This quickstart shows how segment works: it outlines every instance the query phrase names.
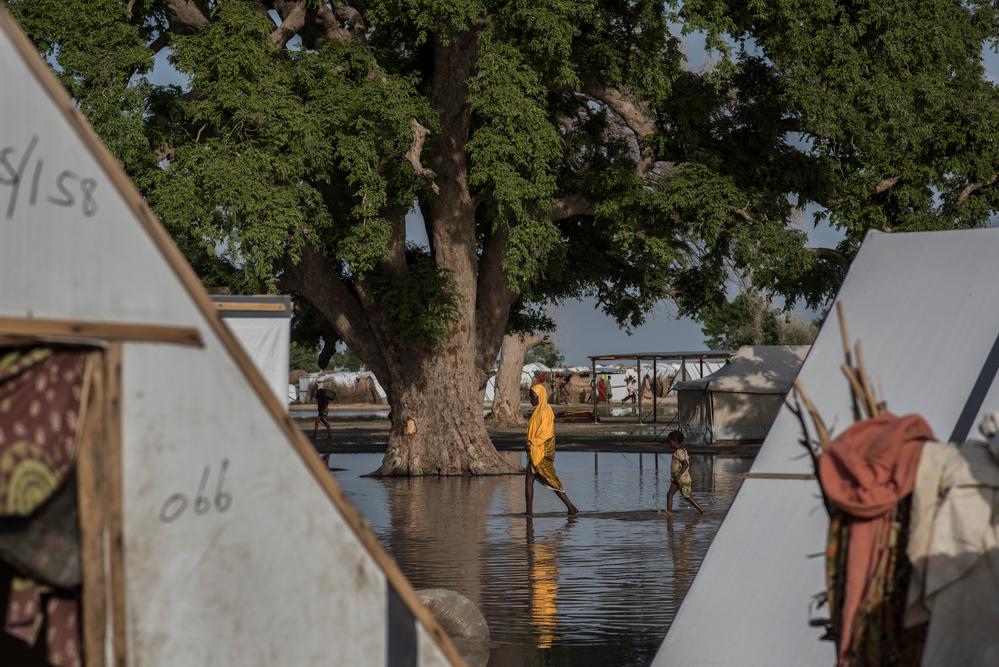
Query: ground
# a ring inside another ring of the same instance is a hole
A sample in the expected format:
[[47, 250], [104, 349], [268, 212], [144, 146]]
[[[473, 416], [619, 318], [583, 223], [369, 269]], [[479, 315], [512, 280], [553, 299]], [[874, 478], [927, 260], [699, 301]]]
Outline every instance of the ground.
[[[607, 451], [661, 453], [669, 453], [664, 439], [669, 429], [666, 422], [655, 425], [643, 425], [623, 421], [611, 423], [556, 423], [557, 450], [592, 452]], [[332, 437], [327, 437], [322, 429], [313, 441], [319, 453], [383, 453], [387, 446], [390, 424], [385, 416], [387, 406], [339, 406], [329, 411], [333, 426]], [[713, 454], [727, 456], [755, 456], [760, 446], [759, 442], [747, 444], [720, 444], [686, 447], [691, 454]], [[519, 451], [524, 447], [525, 427], [511, 428], [490, 428], [489, 432], [493, 443], [499, 451]], [[296, 416], [309, 410], [306, 405], [303, 410], [292, 410], [292, 416], [303, 430], [311, 437], [315, 417]]]

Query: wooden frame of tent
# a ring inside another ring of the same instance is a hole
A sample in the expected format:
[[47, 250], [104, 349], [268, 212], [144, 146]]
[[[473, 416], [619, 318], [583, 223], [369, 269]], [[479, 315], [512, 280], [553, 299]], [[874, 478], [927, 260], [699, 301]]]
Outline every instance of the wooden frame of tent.
[[[65, 343], [103, 348], [102, 387], [101, 423], [82, 435], [78, 463], [81, 534], [81, 564], [84, 570], [81, 601], [84, 623], [81, 633], [88, 667], [125, 667], [129, 664], [126, 598], [123, 493], [122, 382], [123, 342], [151, 342], [204, 348], [202, 337], [196, 328], [116, 322], [0, 317], [0, 344]], [[346, 498], [308, 440], [287, 413], [233, 333], [225, 325], [202, 282], [113, 155], [108, 150], [7, 9], [0, 4], [0, 37], [5, 37], [83, 146], [87, 149], [183, 287], [194, 306], [216, 336], [263, 407], [368, 555], [383, 573], [388, 589], [388, 661], [418, 665], [418, 640], [415, 623], [421, 624], [452, 666], [467, 665], [445, 631], [419, 599], [416, 592], [355, 507]]]
[[[734, 355], [734, 351], [681, 351], [679, 352], [660, 352], [596, 355], [590, 356], [592, 380], [595, 384], [597, 362], [620, 361], [635, 361], [638, 386], [637, 396], [638, 416], [638, 422], [643, 424], [642, 411], [641, 362], [651, 360], [653, 377], [657, 379], [657, 365], [659, 361], [680, 362], [682, 380], [688, 380], [686, 366], [688, 361], [697, 361], [699, 365], [700, 375], [703, 376], [704, 360], [726, 360]], [[653, 404], [653, 412], [652, 423], [658, 423], [658, 409], [657, 392], [653, 386], [652, 398]], [[597, 423], [597, 395], [595, 389], [591, 394], [593, 422]]]

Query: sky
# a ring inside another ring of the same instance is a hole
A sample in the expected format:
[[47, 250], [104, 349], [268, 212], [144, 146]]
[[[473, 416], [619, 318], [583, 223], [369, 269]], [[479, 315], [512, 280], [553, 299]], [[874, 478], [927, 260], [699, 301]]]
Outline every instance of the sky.
[[[621, 329], [614, 319], [603, 314], [593, 299], [568, 300], [558, 307], [554, 318], [558, 328], [552, 335], [553, 340], [570, 365], [586, 365], [588, 355], [699, 350], [705, 348], [704, 337], [699, 322], [686, 318], [678, 318], [675, 306], [665, 300], [649, 314], [644, 325], [630, 332]], [[697, 71], [711, 65], [717, 58], [705, 49], [704, 34], [695, 33], [681, 37], [683, 50], [687, 59], [687, 69]], [[815, 227], [812, 223], [815, 207], [806, 210], [799, 220], [813, 247], [833, 247], [842, 237], [841, 233], [825, 224]], [[168, 50], [163, 50], [157, 55], [154, 68], [148, 78], [155, 85], [183, 85], [187, 83], [168, 61]], [[419, 214], [414, 212], [407, 218], [407, 236], [409, 241], [426, 245], [426, 232]], [[999, 82], [999, 55], [985, 48], [984, 62], [989, 80]], [[679, 34], [679, 26], [674, 25], [674, 34]]]

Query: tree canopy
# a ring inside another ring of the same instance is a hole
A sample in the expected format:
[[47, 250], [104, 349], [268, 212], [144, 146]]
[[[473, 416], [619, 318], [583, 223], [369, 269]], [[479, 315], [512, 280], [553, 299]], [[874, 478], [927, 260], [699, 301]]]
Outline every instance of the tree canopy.
[[815, 323], [806, 323], [794, 314], [778, 310], [762, 295], [752, 289], [739, 293], [733, 300], [704, 314], [702, 330], [707, 344], [711, 349], [724, 349], [735, 350], [744, 345], [810, 345], [819, 331]]
[[[422, 415], [453, 435], [453, 451], [471, 451], [426, 388], [440, 386], [482, 387], [505, 332], [559, 299], [587, 294], [625, 326], [637, 326], [653, 306], [667, 298], [694, 317], [723, 306], [733, 276], [749, 278], [761, 291], [817, 306], [833, 294], [866, 230], [905, 231], [984, 226], [999, 204], [999, 99], [982, 66], [981, 53], [998, 35], [996, 7], [984, 1], [688, 0], [684, 2], [595, 0], [366, 0], [350, 5], [323, 0], [5, 0], [209, 285], [226, 285], [239, 292], [292, 291], [311, 309], [311, 341], [341, 339], [375, 372], [393, 404], [393, 442], [419, 437], [404, 415]], [[845, 235], [837, 249], [811, 249], [797, 221], [807, 206]], [[686, 66], [680, 37], [700, 31], [719, 57], [714, 66], [695, 73]], [[171, 62], [190, 85], [157, 87], [146, 80], [155, 53], [168, 48]], [[416, 206], [426, 223], [429, 248], [407, 243], [405, 215]], [[461, 411], [464, 420], [482, 421], [470, 397]], [[455, 470], [459, 454], [436, 469]]]

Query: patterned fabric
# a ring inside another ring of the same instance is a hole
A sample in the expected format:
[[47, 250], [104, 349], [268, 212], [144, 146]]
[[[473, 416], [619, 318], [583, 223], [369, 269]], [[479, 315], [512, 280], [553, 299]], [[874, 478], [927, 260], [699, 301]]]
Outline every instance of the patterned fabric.
[[65, 479], [74, 460], [81, 425], [80, 412], [86, 364], [85, 355], [78, 351], [43, 348], [0, 348], [0, 517], [28, 517], [53, 494]]
[[685, 498], [690, 499], [692, 496], [692, 484], [688, 482], [688, 483], [681, 482], [674, 480], [678, 485], [679, 491], [681, 495]]
[[[85, 403], [88, 381], [88, 353], [68, 348], [19, 347], [0, 349], [0, 517], [30, 517], [66, 482], [74, 463], [82, 428], [82, 409]], [[56, 667], [77, 667], [81, 664], [79, 619], [79, 607], [76, 595], [40, 585], [32, 579], [14, 579], [11, 584], [9, 604], [4, 619], [6, 632], [33, 646], [38, 640], [41, 628], [47, 623], [45, 638], [48, 663]]]
[[554, 436], [544, 444], [544, 454], [541, 460], [537, 464], [532, 463], [536, 475], [543, 484], [555, 491], [564, 492], [564, 488], [557, 474], [554, 466], [555, 446]]

